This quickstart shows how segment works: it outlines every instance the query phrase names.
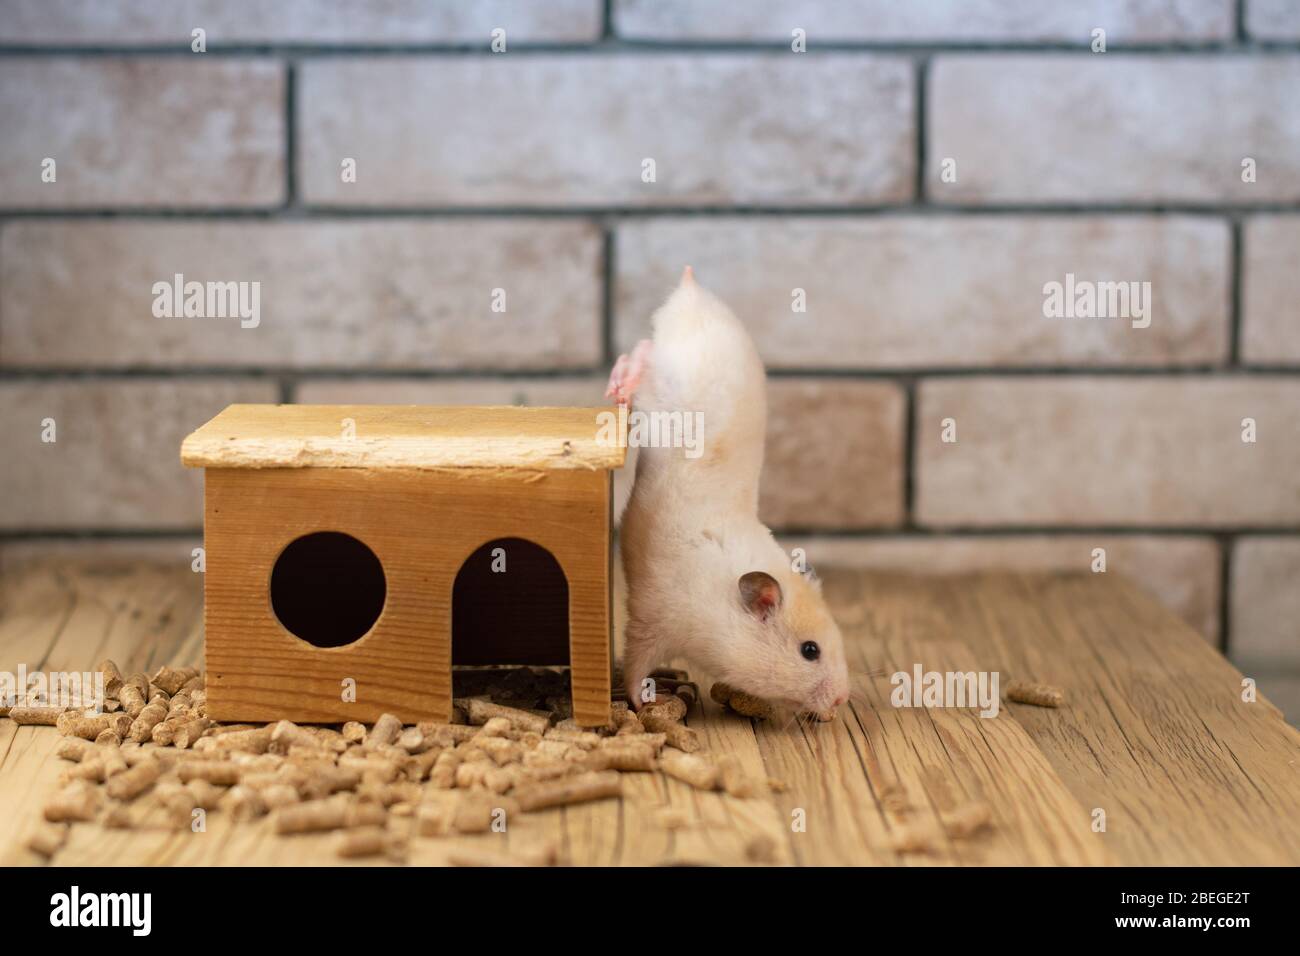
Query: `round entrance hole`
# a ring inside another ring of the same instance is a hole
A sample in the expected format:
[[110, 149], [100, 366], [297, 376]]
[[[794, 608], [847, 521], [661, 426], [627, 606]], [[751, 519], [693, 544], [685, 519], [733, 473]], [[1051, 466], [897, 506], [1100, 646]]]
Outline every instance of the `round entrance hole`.
[[354, 537], [340, 532], [317, 532], [300, 537], [289, 544], [280, 555], [272, 570], [270, 588], [272, 608], [282, 625], [294, 635], [317, 647], [336, 647], [350, 644], [365, 635], [379, 617], [386, 598], [386, 581], [381, 562], [370, 548]]

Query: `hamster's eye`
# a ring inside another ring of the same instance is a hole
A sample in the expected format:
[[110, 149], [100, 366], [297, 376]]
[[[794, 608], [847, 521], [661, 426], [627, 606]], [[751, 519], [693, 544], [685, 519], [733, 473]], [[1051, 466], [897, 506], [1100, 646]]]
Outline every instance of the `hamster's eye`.
[[820, 655], [820, 649], [817, 643], [812, 641], [806, 641], [801, 646], [800, 651], [802, 656], [809, 661], [816, 661]]

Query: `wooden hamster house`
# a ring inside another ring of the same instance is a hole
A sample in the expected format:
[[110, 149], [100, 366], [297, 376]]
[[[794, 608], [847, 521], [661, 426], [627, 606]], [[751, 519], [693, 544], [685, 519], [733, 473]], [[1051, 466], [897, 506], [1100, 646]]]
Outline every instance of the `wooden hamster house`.
[[228, 721], [368, 722], [389, 711], [407, 721], [450, 719], [452, 665], [546, 664], [570, 666], [574, 717], [585, 726], [608, 722], [611, 684], [610, 554], [612, 471], [625, 461], [625, 436], [601, 433], [601, 409], [488, 407], [231, 405], [183, 441], [182, 464], [205, 469], [205, 647], [209, 716]]

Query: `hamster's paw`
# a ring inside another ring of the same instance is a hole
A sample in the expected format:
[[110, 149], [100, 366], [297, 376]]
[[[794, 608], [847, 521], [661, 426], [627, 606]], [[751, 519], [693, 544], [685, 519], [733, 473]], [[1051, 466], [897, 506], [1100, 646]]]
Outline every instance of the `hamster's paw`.
[[607, 398], [613, 397], [617, 405], [629, 406], [633, 396], [649, 368], [649, 360], [652, 344], [650, 340], [641, 340], [635, 347], [630, 355], [626, 354], [620, 355], [612, 369], [605, 394]]

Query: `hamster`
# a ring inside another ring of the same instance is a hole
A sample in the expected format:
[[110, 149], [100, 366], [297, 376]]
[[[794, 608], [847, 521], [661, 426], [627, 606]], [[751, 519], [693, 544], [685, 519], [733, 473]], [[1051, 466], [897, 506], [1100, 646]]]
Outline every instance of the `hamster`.
[[766, 430], [765, 370], [747, 330], [725, 304], [698, 284], [687, 266], [679, 285], [653, 317], [653, 338], [620, 357], [611, 374], [607, 395], [620, 404], [631, 404], [630, 424], [677, 412], [702, 426], [702, 438], [694, 448], [661, 440], [656, 447], [640, 447], [633, 489], [620, 526], [621, 551], [628, 589], [628, 617], [623, 668], [628, 698], [634, 707], [640, 702], [642, 682], [653, 668], [679, 655], [725, 683], [783, 706], [829, 720], [851, 690], [842, 636], [822, 597], [819, 583], [792, 569], [791, 560], [758, 518], [758, 494]]

